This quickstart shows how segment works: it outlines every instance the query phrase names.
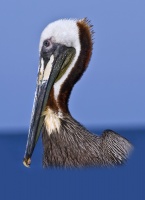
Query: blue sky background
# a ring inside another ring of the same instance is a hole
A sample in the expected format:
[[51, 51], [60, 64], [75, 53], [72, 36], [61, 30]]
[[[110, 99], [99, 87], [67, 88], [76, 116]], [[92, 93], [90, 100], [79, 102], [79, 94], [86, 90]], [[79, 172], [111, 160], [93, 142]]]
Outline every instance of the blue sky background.
[[44, 0], [38, 1], [34, 0], [28, 1], [15, 1], [17, 0], [7, 1], [1, 0], [0, 13], [0, 44], [1, 50], [0, 57], [1, 63], [0, 72], [1, 76], [0, 81], [1, 100], [0, 107], [0, 129], [15, 129], [28, 128], [29, 124], [34, 94], [38, 63], [38, 48], [40, 35], [42, 30], [48, 23], [61, 18], [80, 18], [87, 17], [94, 26], [94, 48], [92, 58], [88, 69], [83, 77], [75, 87], [72, 93], [69, 104], [72, 115], [79, 121], [87, 126], [91, 126], [109, 128], [116, 126], [124, 127], [144, 126], [145, 120], [145, 92], [144, 88], [145, 84], [145, 14], [144, 10], [145, 6], [145, 1], [141, 0], [109, 0], [71, 1], [62, 0], [60, 1]]

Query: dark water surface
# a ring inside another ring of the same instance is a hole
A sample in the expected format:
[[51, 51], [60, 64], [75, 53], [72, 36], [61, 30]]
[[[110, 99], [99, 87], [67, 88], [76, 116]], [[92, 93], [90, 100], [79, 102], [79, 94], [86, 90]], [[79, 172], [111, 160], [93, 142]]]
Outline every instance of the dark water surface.
[[[0, 200], [7, 200], [11, 199], [16, 200], [43, 200], [47, 199], [78, 200], [145, 200], [145, 130], [120, 130], [118, 132], [129, 140], [134, 146], [134, 151], [125, 165], [111, 168], [96, 168], [74, 169], [69, 170], [67, 169], [42, 169], [42, 151], [41, 140], [39, 140], [33, 155], [31, 168], [24, 167], [22, 163], [27, 137], [26, 132], [17, 132], [14, 134], [7, 132], [1, 132], [0, 137]], [[96, 134], [99, 131], [95, 130]]]

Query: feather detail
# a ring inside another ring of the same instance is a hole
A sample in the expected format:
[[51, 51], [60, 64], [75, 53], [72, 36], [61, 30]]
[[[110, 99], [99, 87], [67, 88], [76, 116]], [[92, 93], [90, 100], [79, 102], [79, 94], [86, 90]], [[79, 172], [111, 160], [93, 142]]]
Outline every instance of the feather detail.
[[132, 146], [127, 140], [111, 130], [107, 130], [100, 136], [91, 133], [87, 130], [75, 120], [70, 116], [68, 115], [61, 119], [61, 124], [59, 132], [55, 131], [50, 135], [48, 134], [46, 129], [44, 128], [42, 136], [44, 151], [43, 162], [43, 166], [46, 167], [50, 166], [57, 167], [73, 167], [94, 166], [111, 166], [121, 164], [125, 162], [129, 155], [132, 149]]

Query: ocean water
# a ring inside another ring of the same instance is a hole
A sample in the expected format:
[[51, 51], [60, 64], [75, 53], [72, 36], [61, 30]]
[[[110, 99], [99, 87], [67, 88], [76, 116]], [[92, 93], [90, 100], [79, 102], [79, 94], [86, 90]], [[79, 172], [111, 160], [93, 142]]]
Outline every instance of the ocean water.
[[[129, 159], [124, 165], [110, 168], [98, 168], [68, 169], [62, 169], [50, 168], [44, 169], [42, 166], [42, 149], [41, 138], [39, 141], [33, 154], [31, 167], [29, 168], [24, 167], [22, 163], [27, 137], [26, 131], [17, 131], [13, 133], [5, 131], [0, 131], [0, 199], [3, 200], [46, 200], [52, 199], [67, 200], [145, 200], [145, 130], [135, 129], [137, 130], [119, 130], [118, 132], [129, 140], [134, 145], [134, 149]], [[94, 129], [93, 132], [98, 133], [99, 131]]]

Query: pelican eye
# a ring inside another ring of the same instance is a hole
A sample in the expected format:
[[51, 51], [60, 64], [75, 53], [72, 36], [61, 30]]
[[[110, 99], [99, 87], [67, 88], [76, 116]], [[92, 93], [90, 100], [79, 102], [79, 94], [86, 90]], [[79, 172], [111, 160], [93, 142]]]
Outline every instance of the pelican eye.
[[49, 40], [45, 40], [43, 44], [45, 47], [49, 47], [51, 43], [50, 42]]

